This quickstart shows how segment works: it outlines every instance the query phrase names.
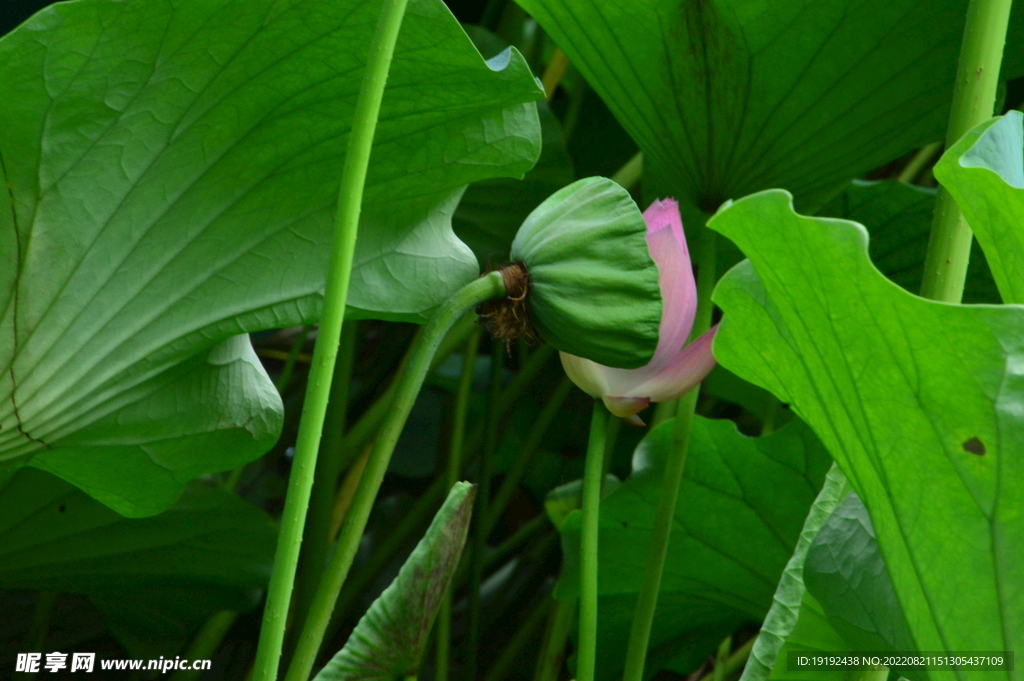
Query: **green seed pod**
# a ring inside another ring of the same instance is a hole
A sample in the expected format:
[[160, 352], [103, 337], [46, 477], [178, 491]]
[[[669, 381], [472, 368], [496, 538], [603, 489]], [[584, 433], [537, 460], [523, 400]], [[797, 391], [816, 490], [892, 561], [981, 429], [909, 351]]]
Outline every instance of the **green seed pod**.
[[[558, 349], [612, 367], [632, 369], [648, 364], [657, 348], [662, 305], [657, 267], [648, 250], [645, 220], [626, 189], [606, 178], [593, 177], [580, 180], [554, 193], [527, 217], [512, 243], [511, 258], [525, 273], [526, 287], [519, 287], [518, 297], [524, 300], [529, 321], [541, 337]], [[517, 286], [508, 287], [511, 298], [517, 298]]]

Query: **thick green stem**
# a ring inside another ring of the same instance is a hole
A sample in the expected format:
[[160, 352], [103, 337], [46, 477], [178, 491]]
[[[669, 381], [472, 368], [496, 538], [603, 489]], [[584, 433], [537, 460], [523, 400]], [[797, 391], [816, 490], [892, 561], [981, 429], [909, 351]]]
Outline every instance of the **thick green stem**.
[[[1012, 0], [971, 0], [968, 8], [946, 139], [946, 149], [950, 148], [969, 130], [992, 116]], [[921, 296], [940, 301], [958, 303], [962, 298], [971, 247], [972, 234], [950, 193], [940, 186], [936, 200], [931, 233], [926, 256]]]
[[378, 434], [351, 507], [346, 515], [339, 537], [314, 599], [286, 678], [290, 681], [306, 681], [312, 669], [336, 600], [350, 568], [393, 451], [437, 349], [445, 335], [467, 310], [486, 300], [505, 295], [505, 290], [500, 273], [492, 272], [466, 285], [441, 306], [419, 336], [396, 388], [387, 418]]
[[491, 481], [498, 440], [498, 428], [500, 420], [497, 407], [504, 370], [505, 344], [496, 340], [491, 345], [488, 409], [486, 423], [486, 440], [479, 470], [473, 539], [469, 601], [469, 628], [466, 678], [472, 680], [476, 678], [479, 661], [479, 651], [482, 632], [481, 591], [483, 577], [486, 542], [488, 536], [487, 525]]
[[[626, 657], [623, 681], [642, 681], [648, 647], [681, 483], [685, 467], [691, 430], [699, 390], [695, 389], [680, 398], [674, 427], [672, 444], [666, 463], [653, 524], [650, 547], [632, 622]], [[697, 275], [698, 304], [690, 339], [695, 339], [710, 328], [712, 309], [711, 295], [716, 279], [716, 244], [715, 233], [705, 227], [700, 232]]]
[[592, 415], [583, 479], [580, 558], [580, 592], [579, 639], [576, 681], [593, 681], [595, 677], [598, 619], [598, 543], [600, 503], [603, 479], [607, 412], [601, 400], [595, 400]]
[[[456, 395], [449, 452], [446, 484], [449, 488], [457, 482], [461, 472], [463, 447], [465, 439], [466, 422], [479, 344], [479, 333], [474, 333], [467, 342], [462, 369]], [[452, 587], [444, 595], [439, 611], [436, 627], [436, 643], [435, 676], [436, 681], [448, 681], [450, 657], [451, 629]]]
[[300, 422], [273, 568], [268, 591], [254, 669], [254, 681], [274, 681], [277, 677], [287, 619], [309, 500], [345, 310], [366, 176], [382, 98], [407, 0], [384, 0], [356, 105], [342, 173], [336, 212], [337, 221], [325, 287], [323, 309]]
[[622, 420], [618, 418], [611, 418], [607, 420], [605, 439], [605, 452], [603, 462], [603, 471], [602, 480], [610, 473], [613, 461], [613, 455], [619, 432], [622, 424]]
[[354, 359], [356, 322], [350, 321], [343, 325], [325, 420], [322, 440], [314, 477], [314, 485], [311, 493], [306, 530], [296, 584], [296, 601], [294, 621], [303, 622], [307, 614], [318, 583], [326, 563], [329, 548], [333, 540], [332, 531], [333, 512], [345, 453], [342, 445], [349, 399], [349, 389]]

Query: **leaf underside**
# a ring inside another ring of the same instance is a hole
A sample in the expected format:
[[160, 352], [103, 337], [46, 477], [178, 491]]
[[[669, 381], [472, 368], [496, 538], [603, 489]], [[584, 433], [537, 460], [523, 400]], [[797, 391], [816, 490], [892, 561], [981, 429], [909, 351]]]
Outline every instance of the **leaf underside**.
[[[0, 220], [0, 466], [37, 465], [75, 484], [125, 515], [149, 515], [169, 507], [191, 476], [238, 467], [270, 448], [280, 429], [281, 405], [252, 352], [227, 339], [240, 333], [315, 321], [319, 314], [342, 159], [380, 2], [309, 0], [121, 2], [82, 0], [50, 6], [0, 41], [0, 160], [7, 190]], [[440, 0], [411, 0], [382, 106], [368, 178], [349, 300], [349, 316], [417, 320], [478, 273], [474, 256], [451, 232], [451, 215], [467, 183], [499, 176], [520, 176], [535, 162], [541, 145], [534, 101], [542, 94], [522, 57], [513, 50], [486, 64]]]

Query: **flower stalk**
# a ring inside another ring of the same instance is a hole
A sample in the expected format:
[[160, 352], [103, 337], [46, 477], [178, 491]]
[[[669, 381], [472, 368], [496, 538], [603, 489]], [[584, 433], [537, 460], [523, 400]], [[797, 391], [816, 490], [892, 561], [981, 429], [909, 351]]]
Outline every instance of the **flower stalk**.
[[[678, 497], [687, 457], [691, 430], [699, 390], [693, 389], [679, 399], [673, 433], [672, 445], [667, 459], [653, 524], [650, 547], [631, 626], [623, 677], [623, 681], [642, 681], [646, 658]], [[716, 279], [716, 234], [703, 226], [698, 253], [697, 305], [691, 337], [698, 338], [710, 328], [712, 308], [711, 295]]]

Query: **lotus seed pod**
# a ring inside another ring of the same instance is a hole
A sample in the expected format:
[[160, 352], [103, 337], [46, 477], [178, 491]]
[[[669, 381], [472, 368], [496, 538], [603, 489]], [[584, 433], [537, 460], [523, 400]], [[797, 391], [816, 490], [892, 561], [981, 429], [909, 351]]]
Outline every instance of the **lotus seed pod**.
[[658, 269], [650, 254], [646, 238], [647, 227], [642, 214], [626, 190], [608, 178], [594, 177], [578, 181], [554, 193], [527, 217], [514, 239], [511, 252], [513, 264], [503, 272], [512, 302], [510, 318], [532, 326], [539, 336], [559, 350], [612, 367], [635, 369], [649, 363], [657, 347], [662, 306]]

